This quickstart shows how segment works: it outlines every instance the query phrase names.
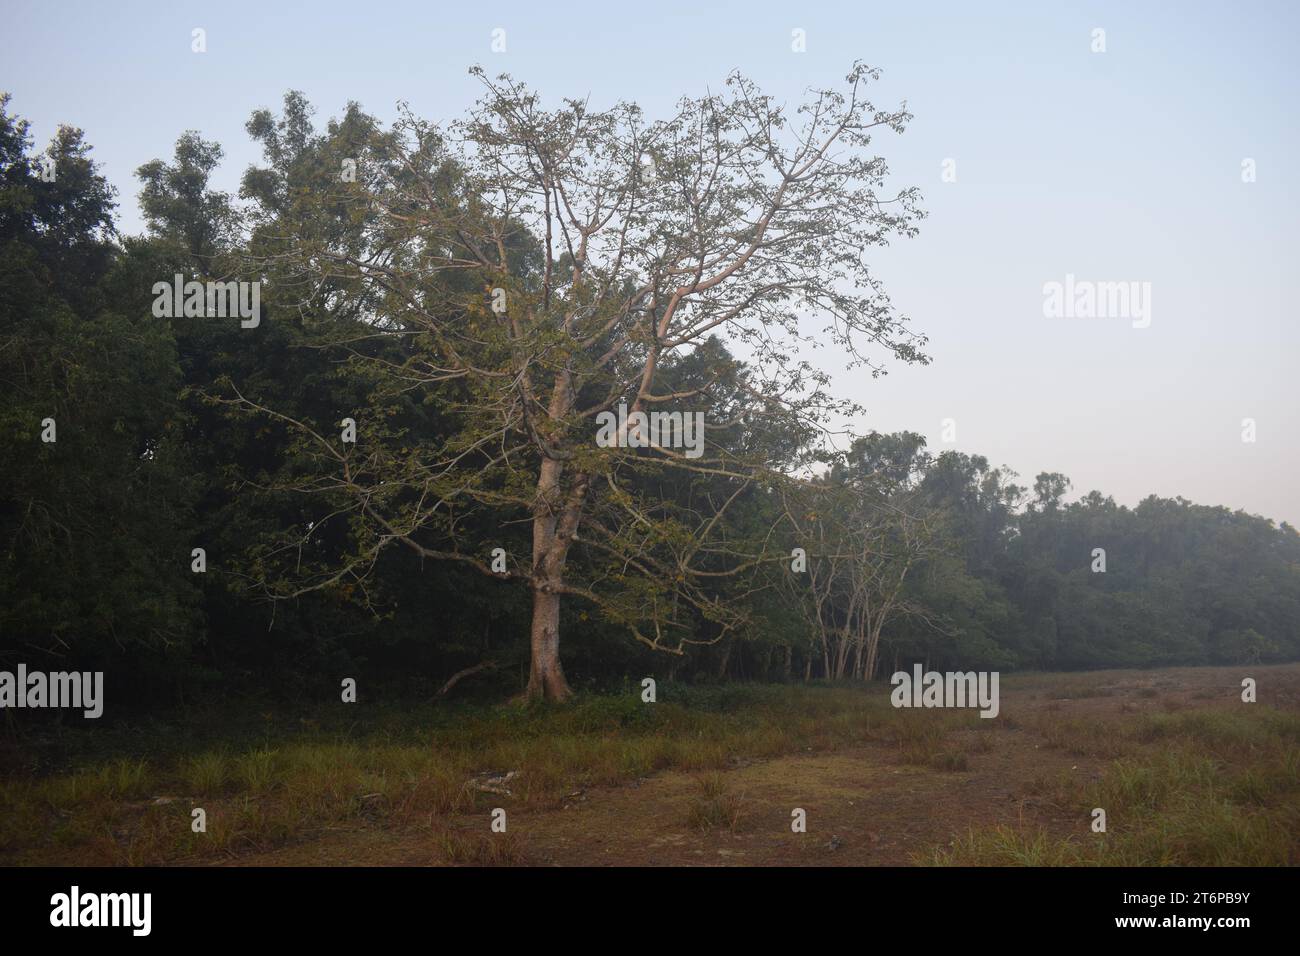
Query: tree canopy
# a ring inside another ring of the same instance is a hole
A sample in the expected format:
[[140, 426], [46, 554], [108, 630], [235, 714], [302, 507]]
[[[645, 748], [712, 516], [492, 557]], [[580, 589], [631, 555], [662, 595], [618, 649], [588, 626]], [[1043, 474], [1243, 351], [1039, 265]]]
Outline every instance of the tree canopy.
[[[560, 699], [579, 686], [662, 672], [686, 679], [869, 679], [899, 665], [1071, 668], [1273, 661], [1300, 655], [1300, 538], [1292, 527], [1240, 512], [1151, 496], [1130, 509], [1095, 490], [1073, 501], [1066, 476], [1044, 471], [1029, 487], [980, 456], [931, 451], [916, 433], [832, 435], [832, 420], [861, 417], [805, 355], [814, 335], [877, 375], [892, 361], [925, 364], [925, 339], [895, 310], [867, 264], [871, 248], [914, 234], [922, 215], [916, 190], [891, 187], [873, 138], [906, 127], [906, 109], [880, 110], [864, 97], [875, 72], [856, 66], [840, 90], [817, 90], [791, 112], [736, 75], [722, 94], [683, 99], [671, 117], [649, 121], [635, 105], [567, 101], [551, 110], [516, 80], [481, 76], [484, 96], [462, 120], [441, 127], [404, 112], [388, 128], [354, 104], [318, 131], [305, 98], [289, 92], [279, 113], [259, 109], [246, 126], [264, 154], [233, 197], [210, 186], [224, 152], [197, 131], [181, 132], [173, 155], [138, 167], [145, 236], [119, 236], [113, 196], [79, 131], [65, 127], [37, 154], [27, 125], [0, 99], [0, 425], [7, 451], [0, 465], [0, 657], [118, 668], [137, 684], [178, 696], [215, 688], [304, 693], [361, 673], [427, 691], [479, 663], [501, 690]], [[150, 288], [172, 278], [262, 283], [262, 321], [254, 328], [211, 316], [156, 318]]]

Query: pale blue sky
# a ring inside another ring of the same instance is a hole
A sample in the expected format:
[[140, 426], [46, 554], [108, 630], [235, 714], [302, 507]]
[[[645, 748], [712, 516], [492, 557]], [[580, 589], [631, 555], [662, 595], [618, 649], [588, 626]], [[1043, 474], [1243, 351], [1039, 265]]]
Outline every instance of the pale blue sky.
[[[860, 428], [921, 431], [936, 452], [950, 446], [1008, 464], [1029, 483], [1039, 470], [1064, 471], [1080, 494], [1096, 487], [1130, 505], [1149, 492], [1225, 505], [1300, 524], [1296, 306], [1287, 293], [1300, 249], [1296, 181], [1300, 69], [1291, 47], [1300, 29], [1300, 6], [1289, 3], [654, 3], [64, 3], [3, 1], [0, 83], [44, 143], [58, 121], [82, 127], [120, 196], [124, 230], [140, 231], [133, 169], [151, 158], [169, 156], [176, 137], [190, 127], [223, 144], [228, 157], [217, 184], [234, 192], [243, 169], [260, 158], [242, 128], [252, 109], [278, 106], [285, 89], [301, 88], [327, 118], [353, 99], [386, 120], [402, 98], [427, 119], [448, 120], [462, 113], [478, 93], [469, 65], [515, 74], [549, 98], [590, 95], [595, 105], [631, 98], [661, 116], [677, 96], [716, 88], [734, 67], [793, 103], [806, 86], [838, 83], [856, 58], [885, 70], [873, 96], [881, 107], [905, 98], [916, 117], [907, 134], [877, 140], [899, 183], [920, 185], [930, 214], [919, 238], [880, 253], [877, 268], [898, 305], [931, 340], [929, 368], [895, 367], [884, 380], [840, 372], [838, 386], [870, 409]], [[1069, 273], [1081, 279], [1147, 281], [1152, 285], [1152, 325], [1137, 330], [1125, 319], [1047, 319], [1041, 287]], [[207, 54], [189, 50], [193, 27], [207, 30]], [[1257, 182], [1242, 183], [1240, 165], [1247, 156], [1257, 163]], [[507, 53], [491, 53], [491, 30], [506, 29]], [[1091, 31], [1105, 28], [1107, 52], [1091, 53]], [[1257, 442], [1241, 442], [1241, 421], [1257, 420]], [[790, 51], [794, 28], [807, 31], [807, 53]], [[956, 420], [956, 445], [940, 441], [944, 418]], [[957, 183], [940, 181], [945, 158], [956, 159]], [[818, 360], [839, 373], [833, 352], [821, 350]]]

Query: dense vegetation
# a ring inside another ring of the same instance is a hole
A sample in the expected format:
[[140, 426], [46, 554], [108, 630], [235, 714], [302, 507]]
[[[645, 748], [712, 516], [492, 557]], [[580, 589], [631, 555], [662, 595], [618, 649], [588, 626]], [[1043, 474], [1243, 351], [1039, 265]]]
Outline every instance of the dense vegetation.
[[[432, 693], [462, 669], [485, 665], [456, 690], [517, 693], [528, 680], [531, 604], [528, 589], [483, 567], [500, 547], [512, 568], [529, 563], [528, 488], [483, 445], [497, 396], [459, 374], [411, 380], [382, 371], [432, 367], [441, 323], [392, 325], [416, 292], [422, 301], [455, 301], [483, 354], [508, 363], [511, 344], [493, 338], [484, 292], [494, 281], [465, 268], [418, 289], [373, 284], [338, 263], [406, 242], [337, 182], [341, 159], [360, 155], [401, 167], [412, 155], [355, 107], [318, 133], [300, 96], [289, 95], [282, 118], [258, 112], [247, 128], [265, 147], [267, 167], [246, 173], [240, 202], [208, 186], [222, 150], [193, 132], [180, 137], [174, 157], [139, 167], [147, 236], [117, 234], [114, 197], [78, 131], [62, 128], [41, 158], [23, 121], [0, 107], [0, 579], [0, 667], [105, 669], [120, 702], [182, 699], [216, 692], [337, 693], [340, 677], [357, 677], [364, 694]], [[663, 359], [661, 394], [695, 393], [710, 422], [710, 459], [732, 462], [728, 469], [673, 470], [637, 450], [585, 466], [610, 480], [584, 527], [601, 531], [569, 558], [561, 651], [571, 683], [608, 686], [651, 674], [685, 680], [877, 677], [895, 666], [1069, 669], [1282, 661], [1300, 658], [1300, 538], [1293, 527], [1224, 508], [1151, 497], [1128, 509], [1095, 490], [1072, 502], [1066, 477], [1044, 472], [1029, 489], [979, 455], [929, 452], [917, 434], [862, 435], [839, 454], [816, 442], [803, 414], [780, 414], [723, 337], [705, 336], [687, 353]], [[152, 286], [175, 275], [265, 280], [262, 322], [253, 330], [227, 319], [154, 317]], [[511, 296], [557, 296], [536, 237], [518, 229], [504, 254], [517, 274]], [[415, 132], [430, 177], [419, 179], [472, 206], [462, 170]], [[359, 423], [348, 482], [329, 477], [330, 450], [305, 430], [335, 436], [347, 416]], [[454, 504], [425, 514], [408, 495], [422, 481]], [[449, 455], [472, 466], [473, 486], [432, 466]], [[892, 329], [887, 344], [904, 361], [924, 359]], [[190, 570], [195, 547], [206, 550], [207, 573]], [[45, 419], [55, 420], [57, 442], [42, 441]], [[368, 200], [387, 193], [361, 176]]]

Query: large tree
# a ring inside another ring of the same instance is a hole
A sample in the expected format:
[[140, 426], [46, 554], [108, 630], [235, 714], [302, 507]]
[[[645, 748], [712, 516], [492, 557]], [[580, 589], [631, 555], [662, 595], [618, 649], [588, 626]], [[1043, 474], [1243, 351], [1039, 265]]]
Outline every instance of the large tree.
[[[825, 376], [800, 357], [801, 348], [818, 337], [877, 374], [882, 353], [921, 362], [923, 340], [909, 331], [867, 266], [866, 252], [896, 236], [912, 236], [920, 216], [915, 189], [886, 193], [887, 164], [869, 148], [876, 130], [904, 130], [906, 109], [879, 111], [863, 95], [876, 72], [857, 64], [842, 90], [815, 90], [792, 112], [734, 74], [722, 94], [683, 98], [671, 118], [650, 122], [633, 103], [597, 110], [578, 100], [545, 111], [534, 93], [507, 77], [481, 79], [486, 93], [465, 119], [442, 129], [405, 113], [387, 132], [349, 116], [313, 139], [301, 100], [291, 97], [283, 120], [259, 113], [248, 127], [264, 144], [269, 168], [249, 172], [244, 189], [261, 207], [251, 252], [279, 307], [322, 318], [325, 332], [374, 383], [369, 408], [338, 410], [359, 422], [355, 445], [334, 438], [337, 423], [294, 419], [232, 385], [233, 403], [292, 423], [329, 473], [307, 474], [298, 487], [331, 502], [321, 519], [348, 521], [357, 545], [352, 559], [288, 590], [353, 585], [365, 579], [381, 548], [398, 541], [424, 557], [460, 561], [489, 575], [523, 581], [532, 593], [530, 697], [563, 698], [570, 693], [559, 655], [561, 598], [580, 595], [652, 647], [678, 652], [691, 640], [718, 640], [739, 623], [718, 583], [766, 560], [761, 531], [745, 536], [728, 516], [762, 493], [767, 477], [799, 467], [820, 426], [847, 407], [828, 396]], [[639, 412], [705, 413], [707, 439], [701, 449], [648, 440]], [[506, 552], [514, 523], [527, 518], [530, 538], [528, 556], [501, 564], [458, 547], [468, 529], [498, 528]], [[439, 408], [437, 438], [414, 434], [402, 417], [412, 401]], [[741, 365], [722, 352], [699, 352], [720, 335], [743, 353]], [[627, 408], [615, 433], [597, 441], [601, 416]]]

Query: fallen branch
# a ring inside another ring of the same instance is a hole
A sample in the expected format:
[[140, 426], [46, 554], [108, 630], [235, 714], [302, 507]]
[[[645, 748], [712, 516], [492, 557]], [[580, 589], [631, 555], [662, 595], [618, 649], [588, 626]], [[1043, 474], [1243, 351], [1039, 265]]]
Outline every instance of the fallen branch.
[[444, 696], [459, 682], [463, 679], [484, 671], [495, 669], [499, 665], [495, 660], [489, 660], [464, 669], [454, 674], [442, 687], [438, 692], [436, 696], [440, 698]]

